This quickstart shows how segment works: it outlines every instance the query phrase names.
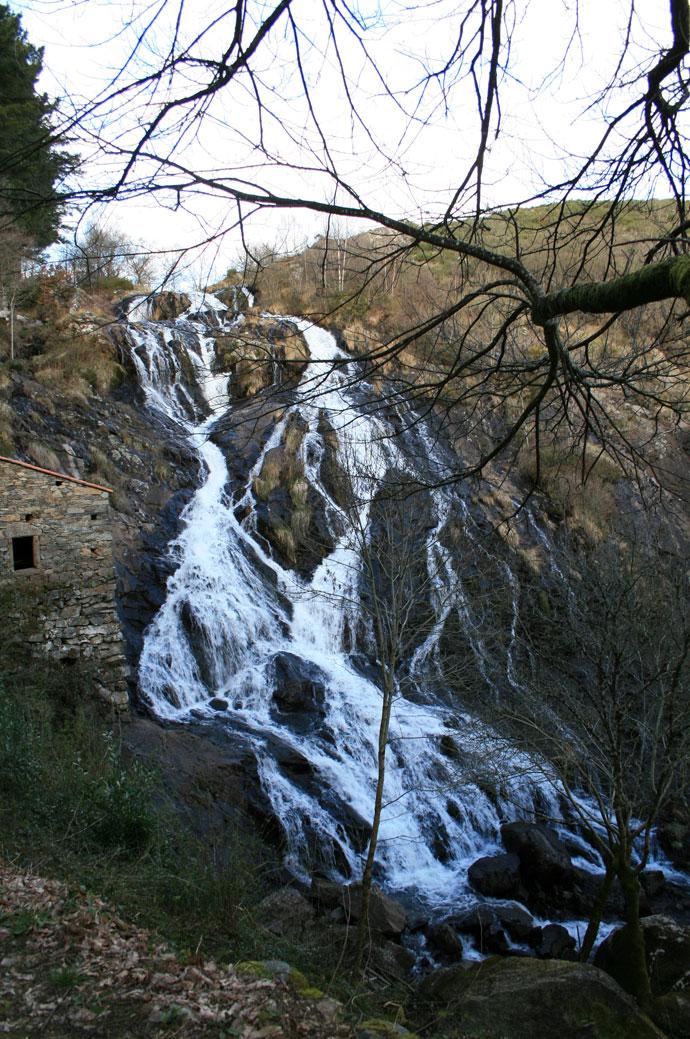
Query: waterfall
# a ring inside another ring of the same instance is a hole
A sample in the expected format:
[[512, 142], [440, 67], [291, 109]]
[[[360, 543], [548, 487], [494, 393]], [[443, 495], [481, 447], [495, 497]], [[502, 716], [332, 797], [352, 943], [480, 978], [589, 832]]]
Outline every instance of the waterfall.
[[[227, 390], [233, 375], [216, 369], [218, 333], [241, 333], [245, 319], [212, 295], [190, 294], [190, 307], [173, 321], [153, 322], [145, 300], [130, 305], [128, 333], [131, 354], [150, 407], [164, 414], [198, 452], [204, 480], [182, 515], [181, 533], [170, 547], [174, 567], [164, 604], [146, 632], [139, 668], [140, 697], [160, 719], [202, 718], [238, 731], [251, 744], [263, 787], [285, 832], [289, 867], [305, 878], [315, 865], [344, 880], [359, 876], [374, 802], [381, 696], [370, 626], [360, 604], [363, 543], [352, 536], [353, 518], [321, 476], [329, 447], [349, 481], [357, 530], [372, 538], [372, 502], [387, 476], [429, 477], [443, 448], [421, 421], [404, 438], [394, 436], [394, 413], [370, 406], [375, 395], [359, 379], [355, 361], [339, 349], [331, 333], [293, 318], [310, 354], [298, 386], [281, 396], [275, 418], [257, 428], [254, 458], [240, 481], [230, 472], [220, 433], [236, 412]], [[380, 883], [397, 892], [408, 892], [432, 908], [456, 906], [469, 896], [466, 869], [475, 858], [500, 851], [499, 824], [532, 807], [535, 800], [555, 806], [555, 790], [518, 781], [501, 791], [479, 790], [463, 767], [479, 725], [442, 687], [438, 658], [439, 639], [449, 615], [454, 612], [490, 696], [495, 673], [469, 605], [469, 595], [444, 536], [452, 520], [478, 557], [483, 553], [470, 511], [458, 491], [444, 486], [425, 497], [429, 514], [421, 550], [428, 576], [428, 602], [434, 617], [411, 652], [394, 705], [386, 761], [385, 800], [378, 855]], [[320, 560], [306, 574], [280, 560], [256, 527], [256, 489], [269, 460], [299, 424], [300, 495], [317, 495], [329, 540]], [[516, 610], [517, 580], [503, 562], [513, 616]], [[511, 666], [509, 645], [505, 662], [509, 680]]]

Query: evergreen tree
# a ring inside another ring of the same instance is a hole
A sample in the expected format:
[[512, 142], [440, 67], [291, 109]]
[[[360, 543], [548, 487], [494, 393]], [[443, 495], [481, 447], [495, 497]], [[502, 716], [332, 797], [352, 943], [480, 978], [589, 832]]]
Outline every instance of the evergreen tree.
[[36, 84], [42, 69], [43, 49], [31, 44], [21, 26], [20, 16], [12, 13], [7, 5], [0, 5], [0, 211], [6, 217], [12, 218], [23, 232], [28, 233], [38, 247], [43, 247], [57, 240], [63, 202], [57, 184], [76, 163], [76, 158], [57, 147], [59, 143], [50, 121], [57, 105], [37, 91]]

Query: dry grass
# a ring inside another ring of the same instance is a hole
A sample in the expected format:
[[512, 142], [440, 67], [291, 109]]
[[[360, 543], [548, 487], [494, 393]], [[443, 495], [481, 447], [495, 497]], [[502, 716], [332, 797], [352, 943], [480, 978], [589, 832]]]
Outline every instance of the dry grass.
[[614, 487], [624, 476], [619, 464], [595, 447], [591, 447], [583, 465], [582, 453], [570, 445], [555, 444], [541, 449], [538, 464], [533, 446], [529, 445], [521, 454], [519, 462], [521, 474], [537, 485], [546, 494], [557, 517], [568, 520], [570, 525], [580, 530], [595, 544], [609, 533], [612, 520], [617, 508]]
[[49, 346], [44, 354], [35, 359], [33, 365], [35, 377], [71, 396], [87, 396], [95, 392], [101, 394], [106, 393], [118, 385], [126, 373], [118, 360], [115, 346], [103, 332], [81, 333], [69, 338], [60, 337]]
[[63, 467], [56, 453], [51, 448], [40, 442], [35, 440], [30, 442], [27, 448], [27, 453], [30, 458], [37, 466], [54, 471], [61, 472]]

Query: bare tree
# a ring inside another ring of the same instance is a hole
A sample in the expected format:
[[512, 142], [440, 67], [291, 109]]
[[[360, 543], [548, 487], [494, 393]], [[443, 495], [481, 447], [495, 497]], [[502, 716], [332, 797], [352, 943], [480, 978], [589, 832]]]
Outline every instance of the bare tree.
[[[418, 268], [440, 257], [458, 266], [457, 287], [393, 335], [367, 347], [375, 366], [399, 362], [400, 392], [420, 410], [443, 407], [461, 432], [473, 433], [492, 425], [478, 458], [462, 466], [464, 473], [481, 470], [527, 431], [537, 439], [566, 436], [575, 446], [607, 450], [633, 471], [652, 465], [659, 480], [664, 472], [621, 417], [619, 400], [633, 398], [664, 429], [685, 419], [688, 394], [688, 348], [679, 323], [690, 297], [686, 202], [689, 17], [687, 0], [671, 0], [665, 25], [629, 0], [611, 5], [617, 24], [584, 36], [580, 29], [590, 5], [554, 3], [539, 31], [550, 47], [535, 50], [529, 4], [520, 23], [511, 0], [475, 0], [406, 9], [397, 22], [383, 9], [367, 15], [337, 0], [303, 9], [290, 0], [267, 6], [244, 0], [202, 25], [180, 0], [169, 0], [152, 13], [144, 3], [132, 8], [132, 53], [111, 88], [85, 107], [81, 126], [112, 175], [88, 196], [110, 201], [144, 195], [170, 208], [199, 206], [210, 195], [228, 208], [208, 239], [240, 231], [257, 211], [305, 211], [381, 229], [389, 236], [371, 268], [390, 272], [403, 262]], [[455, 118], [463, 125], [466, 154], [450, 166], [444, 190], [420, 175], [425, 143]], [[537, 123], [555, 127], [543, 161], [534, 148], [520, 156], [521, 119], [533, 107]], [[561, 87], [594, 69], [601, 73], [597, 84], [558, 120], [551, 111]], [[524, 184], [511, 204], [499, 200], [496, 185], [520, 158]], [[583, 154], [557, 140], [562, 122], [584, 120]], [[643, 306], [648, 317], [643, 336], [629, 341], [620, 315]], [[447, 345], [444, 366], [427, 363], [440, 341]], [[151, 65], [148, 43], [161, 60]], [[347, 106], [332, 110], [336, 94]], [[593, 39], [602, 50], [587, 53]]]
[[110, 227], [103, 223], [90, 222], [83, 233], [76, 232], [73, 242], [65, 247], [63, 262], [70, 267], [75, 285], [88, 288], [94, 288], [100, 279], [108, 279], [124, 277], [128, 274], [132, 259], [139, 261], [138, 266], [145, 274], [150, 265], [145, 262], [147, 260], [124, 233]]
[[579, 825], [607, 866], [602, 889], [594, 905], [580, 955], [589, 957], [614, 879], [618, 878], [625, 898], [633, 984], [639, 1003], [649, 1008], [652, 999], [639, 912], [640, 875], [648, 863], [653, 829], [663, 809], [690, 790], [690, 591], [686, 562], [674, 553], [664, 556], [654, 544], [636, 542], [618, 544], [612, 539], [598, 548], [585, 567], [572, 557], [562, 579], [553, 582], [539, 618], [523, 630], [523, 666], [520, 683], [506, 692], [496, 710], [494, 734], [478, 737], [478, 770], [508, 776], [514, 746], [524, 748], [533, 764], [520, 768], [557, 785], [566, 800], [571, 824]]

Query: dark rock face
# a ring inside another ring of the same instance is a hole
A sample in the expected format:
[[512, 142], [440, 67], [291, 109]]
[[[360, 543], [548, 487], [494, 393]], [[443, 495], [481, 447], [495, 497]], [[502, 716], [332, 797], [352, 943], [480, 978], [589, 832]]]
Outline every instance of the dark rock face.
[[284, 430], [281, 442], [266, 452], [260, 471], [253, 484], [254, 508], [257, 532], [265, 539], [274, 555], [284, 564], [304, 574], [310, 574], [325, 555], [332, 551], [335, 541], [326, 515], [327, 501], [306, 479], [300, 451], [307, 429], [307, 423], [294, 412]]
[[563, 1039], [580, 1035], [593, 1039], [663, 1039], [663, 1033], [641, 1013], [634, 1002], [606, 973], [586, 964], [518, 958], [495, 957], [480, 963], [449, 968], [431, 974], [420, 984], [420, 995], [431, 1004], [436, 1018], [443, 1014], [445, 1033], [518, 1036], [522, 1039]]
[[518, 892], [520, 885], [520, 861], [517, 855], [512, 853], [483, 857], [472, 864], [467, 872], [471, 884], [482, 894], [492, 897], [512, 896]]
[[[684, 989], [690, 982], [690, 927], [681, 926], [667, 916], [649, 916], [642, 921], [647, 963], [653, 995], [663, 995], [676, 985]], [[632, 973], [629, 962], [628, 941], [628, 925], [614, 930], [597, 948], [594, 963], [609, 974], [624, 988], [631, 992]]]
[[238, 831], [251, 838], [260, 837], [263, 847], [257, 844], [257, 863], [282, 859], [282, 831], [273, 818], [271, 806], [261, 789], [254, 756], [245, 743], [210, 726], [163, 726], [152, 721], [140, 718], [130, 721], [123, 733], [123, 753], [126, 760], [142, 760], [159, 768], [170, 806], [191, 828], [198, 836], [214, 841], [221, 849], [228, 836]]

